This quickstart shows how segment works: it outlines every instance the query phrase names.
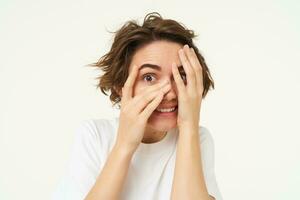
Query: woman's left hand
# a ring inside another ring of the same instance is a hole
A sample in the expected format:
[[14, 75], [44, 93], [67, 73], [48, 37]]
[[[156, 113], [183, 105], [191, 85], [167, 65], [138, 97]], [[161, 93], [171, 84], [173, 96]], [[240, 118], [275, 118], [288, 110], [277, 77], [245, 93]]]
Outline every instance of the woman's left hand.
[[178, 99], [178, 113], [177, 122], [179, 129], [194, 128], [198, 128], [202, 98], [203, 88], [203, 84], [202, 67], [193, 49], [188, 46], [189, 45], [184, 45], [183, 49], [179, 49], [179, 55], [181, 62], [186, 74], [186, 85], [180, 74], [178, 68], [174, 62], [172, 65], [172, 72], [177, 86], [178, 94], [177, 93]]

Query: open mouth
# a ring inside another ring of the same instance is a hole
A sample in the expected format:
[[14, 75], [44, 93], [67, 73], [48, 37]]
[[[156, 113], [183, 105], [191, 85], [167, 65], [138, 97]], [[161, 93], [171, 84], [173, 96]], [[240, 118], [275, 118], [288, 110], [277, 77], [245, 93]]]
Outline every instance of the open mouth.
[[172, 108], [162, 109], [156, 109], [155, 112], [156, 114], [163, 115], [171, 115], [177, 113], [178, 107], [179, 106], [176, 106]]

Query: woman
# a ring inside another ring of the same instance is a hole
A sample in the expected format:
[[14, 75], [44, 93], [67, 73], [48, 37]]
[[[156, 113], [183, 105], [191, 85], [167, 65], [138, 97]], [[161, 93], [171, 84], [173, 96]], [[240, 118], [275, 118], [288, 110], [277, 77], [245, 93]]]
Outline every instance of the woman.
[[112, 120], [102, 119], [84, 121], [78, 129], [72, 152], [69, 169], [55, 194], [53, 199], [81, 199], [90, 200], [103, 199], [108, 200], [117, 199], [140, 200], [150, 199], [157, 200], [175, 199], [202, 200], [221, 199], [214, 172], [214, 151], [213, 140], [208, 130], [204, 126], [199, 126], [201, 102], [206, 95], [210, 87], [214, 87], [214, 83], [204, 60], [192, 40], [195, 36], [193, 32], [174, 20], [164, 19], [157, 13], [149, 13], [141, 26], [134, 21], [127, 22], [117, 31], [110, 51], [92, 65], [103, 70], [104, 74], [99, 77], [100, 81], [98, 85], [103, 93], [107, 95], [106, 91], [111, 91], [110, 98], [114, 105], [118, 104], [120, 111], [120, 116]]

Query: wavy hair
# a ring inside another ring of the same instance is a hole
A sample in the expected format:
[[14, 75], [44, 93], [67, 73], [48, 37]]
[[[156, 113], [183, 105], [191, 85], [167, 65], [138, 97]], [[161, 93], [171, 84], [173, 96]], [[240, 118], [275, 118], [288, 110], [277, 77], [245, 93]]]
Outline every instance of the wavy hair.
[[193, 31], [186, 28], [183, 24], [171, 19], [163, 19], [159, 13], [155, 12], [152, 12], [147, 14], [144, 18], [143, 24], [140, 26], [136, 20], [127, 21], [121, 28], [114, 32], [115, 36], [110, 50], [96, 62], [88, 65], [88, 66], [95, 67], [103, 71], [104, 73], [98, 77], [99, 81], [96, 86], [99, 88], [104, 95], [108, 95], [107, 92], [111, 91], [110, 98], [113, 105], [119, 104], [118, 108], [120, 108], [119, 102], [122, 100], [119, 94], [127, 79], [129, 71], [129, 66], [133, 56], [137, 49], [154, 41], [165, 40], [178, 43], [183, 45], [187, 44], [194, 49], [197, 56], [202, 67], [203, 81], [203, 91], [202, 98], [204, 98], [211, 87], [214, 89], [214, 82], [210, 74], [210, 72], [203, 57], [193, 42], [193, 38], [197, 37]]

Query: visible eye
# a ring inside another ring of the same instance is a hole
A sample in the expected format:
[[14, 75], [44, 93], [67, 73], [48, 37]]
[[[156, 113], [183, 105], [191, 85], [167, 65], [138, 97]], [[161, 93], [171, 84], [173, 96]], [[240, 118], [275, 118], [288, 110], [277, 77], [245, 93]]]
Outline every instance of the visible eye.
[[180, 73], [181, 77], [185, 83], [187, 80], [187, 78], [185, 73]]
[[145, 80], [147, 82], [153, 82], [153, 79], [155, 79], [154, 74], [151, 74], [147, 73], [149, 74], [144, 74], [143, 76], [143, 80]]

